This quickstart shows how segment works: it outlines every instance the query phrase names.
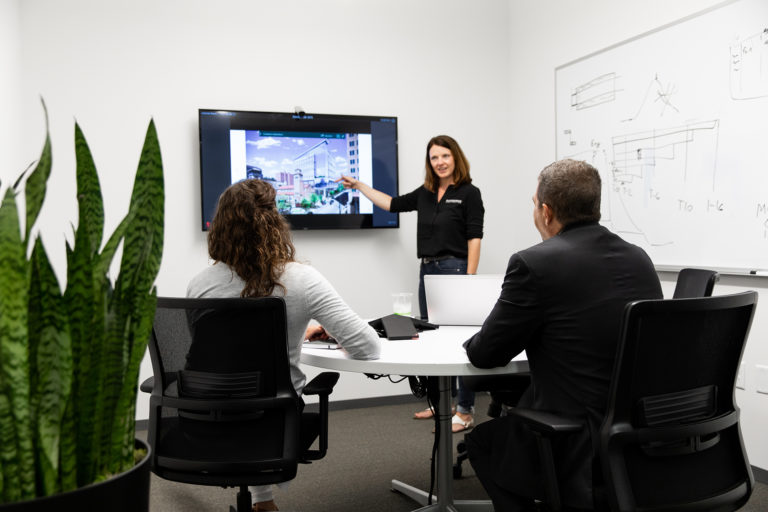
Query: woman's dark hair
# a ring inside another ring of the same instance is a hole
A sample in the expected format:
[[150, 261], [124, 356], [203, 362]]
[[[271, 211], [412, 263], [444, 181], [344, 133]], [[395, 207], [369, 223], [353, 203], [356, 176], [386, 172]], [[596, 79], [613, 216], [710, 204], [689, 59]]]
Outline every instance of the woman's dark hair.
[[276, 286], [285, 289], [278, 279], [288, 262], [294, 261], [295, 249], [291, 239], [290, 227], [282, 215], [278, 212], [275, 202], [275, 189], [267, 182], [257, 179], [247, 179], [231, 185], [220, 196], [208, 236], [208, 249], [210, 257], [231, 267], [246, 284], [240, 296], [245, 297], [257, 297], [271, 295]]
[[432, 147], [436, 145], [448, 149], [452, 154], [455, 166], [453, 176], [455, 186], [457, 187], [463, 184], [468, 184], [472, 182], [470, 175], [470, 165], [459, 145], [452, 137], [445, 135], [439, 135], [434, 137], [428, 142], [426, 152], [425, 178], [424, 187], [433, 192], [437, 190], [439, 179], [436, 174], [431, 165], [429, 152]]
[[549, 206], [557, 220], [564, 226], [577, 222], [586, 221], [599, 221], [601, 215], [600, 211], [601, 195], [601, 178], [596, 168], [586, 162], [569, 159], [564, 159], [553, 163], [543, 169], [539, 175], [537, 193], [540, 208], [544, 202]]

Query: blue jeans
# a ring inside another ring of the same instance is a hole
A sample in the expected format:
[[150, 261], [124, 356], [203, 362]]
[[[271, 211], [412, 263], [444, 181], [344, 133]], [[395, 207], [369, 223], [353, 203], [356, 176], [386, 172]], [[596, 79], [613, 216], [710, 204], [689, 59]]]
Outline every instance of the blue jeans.
[[[428, 263], [421, 263], [420, 269], [419, 288], [419, 307], [421, 318], [427, 321], [427, 309], [424, 282], [424, 275], [433, 274], [467, 274], [467, 259], [455, 258], [452, 257]], [[457, 411], [463, 414], [472, 414], [474, 410], [475, 392], [466, 389], [463, 385], [461, 377], [458, 377], [458, 385], [455, 378], [453, 384], [455, 397], [456, 393], [456, 388], [458, 388], [458, 394]]]
[[447, 275], [456, 274], [467, 274], [467, 260], [459, 258], [447, 258], [445, 259], [427, 263], [421, 263], [420, 269], [419, 288], [418, 294], [419, 296], [419, 306], [421, 318], [427, 321], [427, 308], [424, 283], [424, 275], [435, 274]]

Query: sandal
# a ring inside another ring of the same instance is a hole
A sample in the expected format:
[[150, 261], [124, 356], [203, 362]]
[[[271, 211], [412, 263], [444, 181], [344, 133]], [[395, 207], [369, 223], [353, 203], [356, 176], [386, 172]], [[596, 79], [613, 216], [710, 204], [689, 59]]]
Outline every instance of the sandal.
[[[421, 420], [426, 419], [432, 419], [434, 416], [434, 408], [429, 407], [421, 411], [414, 413], [413, 419]], [[451, 411], [455, 414], [455, 407], [452, 407]]]
[[474, 419], [472, 415], [469, 414], [465, 415], [469, 418], [466, 420], [462, 419], [459, 412], [452, 417], [452, 433], [458, 433], [472, 428], [474, 424]]
[[[459, 433], [471, 429], [474, 425], [474, 417], [470, 414], [466, 414], [469, 418], [468, 420], [464, 420], [458, 415], [464, 413], [457, 413], [452, 416], [451, 423], [452, 429], [452, 433]], [[433, 427], [432, 431], [433, 435], [435, 433], [435, 429]]]

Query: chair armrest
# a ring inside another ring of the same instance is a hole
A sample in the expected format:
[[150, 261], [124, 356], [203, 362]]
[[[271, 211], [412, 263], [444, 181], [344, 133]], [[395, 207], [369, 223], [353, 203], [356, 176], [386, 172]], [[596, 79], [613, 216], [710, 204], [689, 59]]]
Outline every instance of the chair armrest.
[[318, 445], [318, 449], [314, 450], [308, 449], [302, 454], [304, 462], [320, 459], [324, 457], [327, 451], [328, 443], [328, 429], [329, 397], [339, 378], [340, 374], [336, 372], [323, 372], [310, 381], [303, 389], [302, 394], [307, 395], [318, 395], [319, 401]]
[[514, 416], [532, 431], [535, 437], [542, 471], [546, 501], [552, 510], [561, 510], [561, 500], [557, 470], [553, 454], [552, 439], [555, 435], [565, 435], [580, 431], [585, 428], [585, 422], [581, 419], [544, 411], [515, 407], [507, 410], [507, 417]]
[[532, 430], [545, 435], [551, 435], [559, 433], [566, 433], [577, 432], [581, 430], [585, 427], [583, 420], [575, 417], [566, 416], [544, 411], [516, 407], [508, 410], [507, 415], [516, 417]]
[[306, 395], [330, 395], [339, 378], [340, 374], [336, 372], [323, 372], [310, 381], [303, 389], [302, 393]]
[[[154, 375], [144, 380], [140, 385], [140, 391], [147, 393], [153, 393], [155, 385], [155, 379]], [[166, 383], [166, 386], [169, 386], [177, 381], [177, 372], [165, 372], [164, 379]]]
[[152, 376], [143, 381], [140, 385], [140, 391], [141, 391], [145, 393], [152, 393], [152, 392], [154, 388], [154, 376]]

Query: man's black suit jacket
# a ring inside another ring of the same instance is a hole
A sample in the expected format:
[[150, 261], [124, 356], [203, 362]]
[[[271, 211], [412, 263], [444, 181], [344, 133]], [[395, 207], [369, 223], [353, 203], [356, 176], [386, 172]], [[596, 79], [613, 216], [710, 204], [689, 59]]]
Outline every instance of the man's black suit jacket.
[[[562, 487], [564, 501], [572, 506], [590, 507], [592, 500], [592, 463], [594, 451], [592, 441], [603, 419], [619, 334], [622, 312], [627, 303], [635, 300], [663, 298], [660, 283], [650, 259], [642, 249], [627, 242], [597, 223], [582, 223], [566, 227], [561, 233], [510, 258], [499, 299], [478, 333], [465, 344], [470, 361], [477, 367], [488, 368], [506, 365], [515, 356], [525, 349], [531, 370], [531, 386], [520, 402], [521, 406], [583, 417], [590, 428], [564, 445], [555, 446], [558, 468], [567, 478]], [[520, 495], [539, 495], [542, 488], [539, 476], [535, 442], [529, 432], [508, 418], [499, 418], [477, 432], [493, 436], [496, 483]]]

